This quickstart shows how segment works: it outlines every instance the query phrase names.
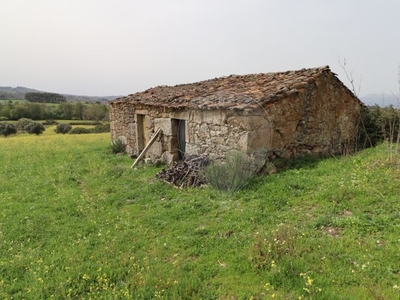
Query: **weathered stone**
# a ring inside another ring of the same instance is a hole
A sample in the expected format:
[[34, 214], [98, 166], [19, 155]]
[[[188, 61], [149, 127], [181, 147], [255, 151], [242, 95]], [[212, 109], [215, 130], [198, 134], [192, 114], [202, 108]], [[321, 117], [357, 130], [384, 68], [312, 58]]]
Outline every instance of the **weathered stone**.
[[158, 129], [159, 128], [161, 128], [163, 132], [163, 134], [168, 136], [172, 136], [172, 132], [171, 119], [169, 118], [155, 118], [154, 121], [154, 127]]
[[227, 120], [227, 124], [231, 126], [240, 128], [242, 130], [249, 131], [253, 131], [265, 126], [265, 125], [269, 123], [268, 116], [266, 115], [264, 116], [233, 116], [228, 118]]
[[161, 141], [158, 141], [154, 142], [147, 152], [146, 157], [148, 157], [152, 158], [153, 161], [155, 161], [160, 158], [160, 153], [164, 153], [163, 152], [162, 142]]
[[167, 164], [171, 164], [172, 162], [177, 160], [178, 158], [178, 154], [176, 153], [177, 154], [172, 154], [168, 151], [164, 151], [161, 155], [161, 157], [160, 157], [162, 161], [166, 162]]

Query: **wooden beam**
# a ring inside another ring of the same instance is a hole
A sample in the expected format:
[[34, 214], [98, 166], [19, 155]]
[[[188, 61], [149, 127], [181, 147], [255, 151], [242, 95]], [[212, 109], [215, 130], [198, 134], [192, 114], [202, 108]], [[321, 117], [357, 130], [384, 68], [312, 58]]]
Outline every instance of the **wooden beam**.
[[162, 129], [160, 127], [153, 135], [145, 147], [140, 154], [131, 167], [132, 168], [134, 168], [140, 161], [144, 156], [148, 150], [155, 141], [158, 135], [162, 133]]

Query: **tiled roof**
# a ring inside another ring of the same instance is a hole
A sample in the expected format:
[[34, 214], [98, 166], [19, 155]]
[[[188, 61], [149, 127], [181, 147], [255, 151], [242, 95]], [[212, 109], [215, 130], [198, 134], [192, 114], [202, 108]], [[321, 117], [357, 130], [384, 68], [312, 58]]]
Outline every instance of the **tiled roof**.
[[244, 109], [273, 102], [299, 92], [299, 90], [314, 82], [320, 76], [327, 73], [333, 74], [330, 70], [328, 65], [323, 67], [272, 73], [265, 73], [246, 75], [232, 75], [208, 80], [195, 83], [183, 84], [172, 86], [160, 86], [156, 87], [124, 97], [116, 99], [112, 102], [122, 102], [129, 101], [135, 103], [140, 103], [152, 106], [160, 106], [178, 108], [196, 107], [202, 109], [215, 109], [219, 108], [236, 109]]

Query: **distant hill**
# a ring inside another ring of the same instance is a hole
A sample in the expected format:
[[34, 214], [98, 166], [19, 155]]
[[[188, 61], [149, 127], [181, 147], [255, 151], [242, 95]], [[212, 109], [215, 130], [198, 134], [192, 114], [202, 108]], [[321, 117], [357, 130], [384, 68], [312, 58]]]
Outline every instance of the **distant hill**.
[[19, 86], [15, 87], [1, 87], [0, 85], [0, 100], [9, 100], [20, 99], [24, 99], [25, 93], [34, 92], [39, 92], [38, 90], [22, 87]]
[[0, 91], [3, 91], [13, 93], [22, 93], [35, 92], [39, 92], [39, 91], [34, 89], [18, 86], [14, 88], [12, 87], [0, 87]]
[[66, 97], [67, 101], [72, 102], [77, 102], [81, 101], [86, 102], [107, 102], [115, 99], [122, 96], [93, 96], [77, 95], [61, 94]]
[[396, 107], [400, 105], [399, 100], [395, 95], [389, 94], [368, 94], [368, 95], [360, 97], [360, 100], [365, 104], [369, 106], [372, 106], [377, 105], [382, 107], [392, 105]]
[[[45, 92], [34, 89], [18, 86], [16, 87], [0, 86], [0, 100], [5, 100], [24, 99], [26, 93], [35, 92]], [[62, 94], [68, 101], [73, 102], [80, 102], [78, 101], [87, 102], [107, 102], [117, 98], [121, 96], [92, 96], [78, 95]]]

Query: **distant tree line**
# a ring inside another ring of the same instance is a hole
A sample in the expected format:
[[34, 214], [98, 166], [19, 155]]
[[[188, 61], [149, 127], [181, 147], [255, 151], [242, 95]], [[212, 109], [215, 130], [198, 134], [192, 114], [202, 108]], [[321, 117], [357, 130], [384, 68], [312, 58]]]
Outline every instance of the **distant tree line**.
[[34, 120], [89, 120], [98, 121], [108, 120], [108, 105], [99, 103], [91, 104], [86, 104], [81, 102], [73, 103], [67, 102], [51, 105], [42, 103], [24, 102], [13, 103], [13, 101], [9, 101], [5, 103], [0, 103], [0, 120], [18, 120], [22, 118], [28, 118]]
[[21, 99], [25, 96], [24, 95], [23, 93], [12, 93], [4, 91], [0, 91], [0, 100], [14, 100]]
[[62, 95], [55, 93], [45, 93], [35, 92], [25, 93], [25, 99], [30, 102], [49, 103], [61, 103], [66, 102], [66, 98]]

